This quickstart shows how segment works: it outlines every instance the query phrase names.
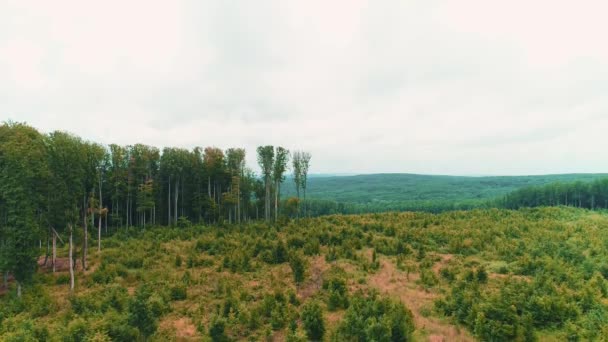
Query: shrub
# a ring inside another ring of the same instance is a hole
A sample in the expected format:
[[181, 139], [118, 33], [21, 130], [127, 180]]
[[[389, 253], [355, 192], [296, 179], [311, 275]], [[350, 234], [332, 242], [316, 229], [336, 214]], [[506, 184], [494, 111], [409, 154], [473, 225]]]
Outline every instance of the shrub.
[[225, 324], [226, 324], [224, 319], [220, 317], [213, 317], [210, 323], [209, 330], [209, 334], [213, 342], [223, 342], [228, 340], [228, 338], [225, 333]]
[[151, 292], [149, 288], [143, 286], [138, 288], [132, 301], [129, 306], [129, 324], [137, 328], [141, 334], [145, 337], [152, 335], [156, 331], [157, 325], [156, 319], [157, 319], [148, 301], [151, 296]]
[[411, 340], [411, 335], [414, 330], [413, 315], [401, 302], [394, 302], [389, 299], [377, 299], [375, 293], [368, 297], [363, 297], [360, 293], [353, 298], [342, 321], [338, 327], [336, 334], [338, 340], [378, 340], [401, 341], [407, 341]]
[[170, 288], [170, 296], [172, 300], [185, 300], [187, 297], [187, 290], [185, 286], [181, 285], [177, 285]]
[[304, 328], [309, 339], [313, 341], [321, 341], [325, 332], [325, 324], [322, 310], [320, 305], [315, 301], [305, 303], [302, 312], [302, 320]]
[[295, 253], [293, 253], [290, 257], [289, 264], [291, 268], [295, 283], [298, 284], [302, 283], [304, 281], [305, 269], [305, 263], [303, 259], [299, 254]]

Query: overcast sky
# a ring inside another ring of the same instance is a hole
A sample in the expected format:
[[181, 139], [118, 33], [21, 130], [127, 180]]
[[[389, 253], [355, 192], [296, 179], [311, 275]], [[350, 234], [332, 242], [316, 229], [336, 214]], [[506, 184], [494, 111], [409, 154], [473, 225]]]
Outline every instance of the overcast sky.
[[65, 130], [97, 142], [127, 144], [139, 142], [157, 146], [241, 146], [247, 148], [249, 165], [255, 166], [255, 146], [273, 144], [312, 152], [312, 173], [406, 172], [444, 174], [525, 174], [608, 171], [608, 6], [606, 1], [516, 1], [465, 0], [375, 1], [287, 1], [199, 1], [45, 1], [3, 0], [0, 4], [0, 120], [25, 121], [43, 131]]

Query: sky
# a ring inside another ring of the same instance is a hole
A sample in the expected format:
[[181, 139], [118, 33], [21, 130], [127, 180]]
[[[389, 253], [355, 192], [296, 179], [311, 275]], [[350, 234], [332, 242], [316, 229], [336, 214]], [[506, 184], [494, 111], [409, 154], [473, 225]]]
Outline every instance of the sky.
[[66, 130], [89, 140], [106, 143], [191, 147], [197, 146], [246, 147], [249, 166], [256, 167], [255, 146], [270, 144], [312, 152], [311, 173], [362, 173], [395, 172], [470, 175], [498, 175], [588, 172], [608, 172], [608, 19], [607, 1], [514, 0], [510, 1], [474, 0], [369, 1], [357, 0], [156, 1], [150, 0], [64, 1], [3, 0], [0, 4], [0, 120], [26, 122], [44, 132]]

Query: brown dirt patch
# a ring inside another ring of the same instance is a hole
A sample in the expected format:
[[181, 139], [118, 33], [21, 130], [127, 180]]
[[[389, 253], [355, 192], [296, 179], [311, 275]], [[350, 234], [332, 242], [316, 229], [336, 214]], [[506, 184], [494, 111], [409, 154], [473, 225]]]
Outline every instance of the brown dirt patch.
[[320, 290], [322, 285], [322, 273], [329, 269], [330, 265], [326, 263], [324, 256], [315, 256], [312, 260], [309, 266], [310, 275], [308, 278], [309, 280], [304, 283], [298, 290], [298, 295], [302, 301], [310, 297]]
[[[411, 273], [408, 281], [406, 274], [397, 269], [394, 264], [385, 259], [380, 260], [381, 268], [378, 272], [369, 278], [369, 285], [377, 289], [382, 293], [397, 297], [412, 311], [414, 318], [416, 329], [428, 333], [430, 341], [475, 341], [470, 335], [454, 326], [431, 317], [425, 317], [421, 314], [422, 310], [432, 306], [434, 301], [439, 295], [425, 290], [416, 284], [415, 280], [419, 275]], [[446, 257], [441, 259], [448, 262], [451, 257]]]
[[197, 330], [190, 318], [186, 317], [174, 318], [176, 317], [171, 317], [163, 320], [160, 325], [160, 330], [173, 333], [176, 341], [183, 341], [200, 340]]
[[[69, 270], [69, 258], [67, 257], [57, 257], [56, 260], [56, 272], [68, 272]], [[45, 266], [44, 263], [45, 257], [43, 256], [38, 259], [38, 265], [42, 271], [51, 272], [52, 272], [53, 268], [52, 263], [52, 259], [50, 256]]]
[[452, 254], [439, 254], [441, 260], [434, 264], [432, 268], [433, 272], [437, 274], [437, 276], [442, 268], [443, 268], [453, 259], [454, 255]]

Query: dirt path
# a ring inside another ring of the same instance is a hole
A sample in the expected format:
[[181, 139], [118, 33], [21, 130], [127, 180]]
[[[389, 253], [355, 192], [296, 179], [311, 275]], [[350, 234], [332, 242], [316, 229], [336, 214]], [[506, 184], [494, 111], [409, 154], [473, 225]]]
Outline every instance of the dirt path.
[[[412, 311], [417, 330], [424, 330], [429, 336], [429, 341], [476, 341], [467, 332], [447, 323], [431, 317], [425, 317], [420, 313], [426, 308], [432, 307], [434, 301], [438, 296], [431, 292], [426, 291], [415, 283], [415, 279], [419, 279], [418, 274], [410, 273], [409, 281], [406, 275], [397, 269], [394, 264], [387, 260], [381, 259], [381, 269], [369, 278], [369, 284], [383, 293], [400, 298], [403, 303]], [[438, 264], [449, 261], [452, 256], [444, 256]], [[442, 266], [435, 265], [433, 268], [437, 267], [437, 273]]]

